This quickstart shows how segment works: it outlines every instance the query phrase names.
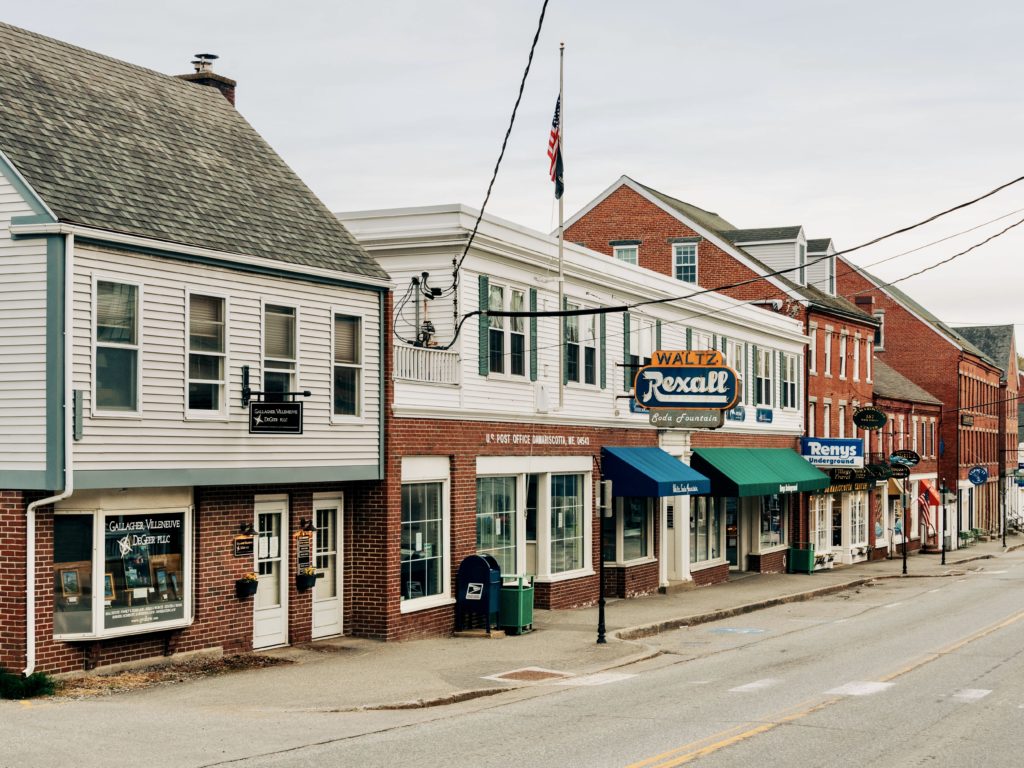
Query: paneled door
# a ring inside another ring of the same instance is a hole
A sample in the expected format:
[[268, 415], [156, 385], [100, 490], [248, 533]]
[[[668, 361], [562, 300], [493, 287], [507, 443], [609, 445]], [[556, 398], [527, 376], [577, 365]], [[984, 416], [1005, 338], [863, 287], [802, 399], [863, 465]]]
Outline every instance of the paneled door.
[[285, 645], [288, 641], [288, 510], [286, 497], [279, 500], [258, 500], [255, 505], [255, 527], [257, 531], [255, 553], [255, 569], [258, 575], [258, 588], [254, 600], [254, 632], [253, 647], [257, 649]]
[[315, 545], [315, 565], [320, 576], [316, 582], [313, 594], [313, 611], [312, 638], [319, 638], [342, 634], [343, 538], [343, 509], [341, 499], [323, 500], [314, 499], [314, 515], [316, 532]]

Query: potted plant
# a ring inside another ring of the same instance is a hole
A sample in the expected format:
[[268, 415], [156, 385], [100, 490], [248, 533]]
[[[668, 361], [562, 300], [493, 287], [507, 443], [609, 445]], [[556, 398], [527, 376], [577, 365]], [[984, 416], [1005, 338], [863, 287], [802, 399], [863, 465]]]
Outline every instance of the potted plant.
[[316, 579], [322, 575], [314, 568], [308, 566], [300, 569], [296, 574], [296, 587], [298, 592], [304, 592], [314, 587]]
[[236, 580], [235, 585], [236, 594], [239, 599], [244, 599], [252, 596], [257, 592], [258, 584], [258, 574], [254, 572], [247, 572], [240, 578]]

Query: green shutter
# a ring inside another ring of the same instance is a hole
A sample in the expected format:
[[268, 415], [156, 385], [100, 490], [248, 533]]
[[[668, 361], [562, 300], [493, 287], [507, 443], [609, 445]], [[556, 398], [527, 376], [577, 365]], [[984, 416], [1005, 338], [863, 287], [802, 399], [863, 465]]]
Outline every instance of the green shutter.
[[623, 312], [623, 369], [624, 383], [623, 387], [624, 391], [630, 391], [633, 381], [632, 371], [630, 367], [630, 314], [627, 312]]
[[606, 314], [601, 314], [599, 318], [600, 347], [599, 351], [600, 359], [600, 386], [603, 390], [607, 385], [607, 352], [606, 329]]
[[489, 319], [486, 314], [489, 307], [489, 277], [481, 274], [478, 278], [479, 294], [479, 309], [481, 313], [478, 318], [479, 343], [478, 362], [479, 374], [486, 377], [489, 372]]
[[718, 343], [718, 338], [717, 334], [712, 334], [711, 349], [714, 350], [719, 350]]
[[[568, 349], [566, 329], [566, 317], [560, 318], [561, 341], [563, 353], [562, 354], [562, 374], [563, 384], [566, 385], [569, 383], [568, 376]], [[568, 298], [563, 295], [562, 310], [567, 310], [568, 306]]]
[[[773, 369], [778, 372], [772, 387], [773, 393], [773, 405], [781, 407], [781, 384], [782, 378], [781, 373], [782, 363], [781, 359], [782, 357], [777, 351], [773, 350], [772, 354], [773, 360]], [[775, 392], [779, 392], [779, 396], [775, 398]]]
[[[719, 344], [718, 349], [725, 355], [727, 351], [727, 337], [721, 336], [719, 339]], [[731, 366], [732, 366], [732, 361], [725, 361]]]
[[758, 363], [758, 349], [756, 345], [750, 345], [751, 351], [749, 371], [747, 392], [748, 402], [756, 406], [756, 383]]
[[[530, 367], [530, 381], [537, 381], [538, 377], [537, 324], [537, 316], [530, 316], [529, 321]], [[533, 288], [529, 288], [529, 309], [531, 313], [537, 313], [537, 290]]]
[[662, 320], [656, 320], [655, 331], [655, 335], [656, 339], [655, 341], [657, 351], [662, 349]]
[[692, 328], [686, 328], [686, 349], [690, 351], [693, 347], [692, 336]]

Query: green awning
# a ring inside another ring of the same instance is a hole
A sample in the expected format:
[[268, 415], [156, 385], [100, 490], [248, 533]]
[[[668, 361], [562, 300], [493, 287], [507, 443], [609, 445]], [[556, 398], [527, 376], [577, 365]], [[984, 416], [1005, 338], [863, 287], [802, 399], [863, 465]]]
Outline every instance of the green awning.
[[695, 448], [690, 463], [691, 468], [711, 479], [711, 496], [742, 497], [823, 490], [831, 484], [829, 477], [813, 466], [793, 450], [786, 449], [752, 448]]

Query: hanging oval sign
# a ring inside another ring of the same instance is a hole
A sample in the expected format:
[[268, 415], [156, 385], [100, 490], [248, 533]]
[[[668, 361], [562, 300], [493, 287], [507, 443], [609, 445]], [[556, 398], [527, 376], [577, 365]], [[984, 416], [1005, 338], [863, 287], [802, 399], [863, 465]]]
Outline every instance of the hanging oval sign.
[[916, 466], [920, 461], [920, 455], [915, 451], [907, 449], [901, 449], [893, 452], [890, 458], [890, 464], [901, 464], [907, 466]]
[[876, 407], [867, 406], [855, 409], [853, 416], [853, 420], [854, 424], [862, 429], [873, 430], [881, 429], [887, 423], [888, 419], [885, 413]]
[[658, 350], [653, 357], [653, 364], [639, 368], [634, 380], [634, 394], [637, 404], [648, 409], [729, 410], [739, 398], [738, 377], [732, 369], [721, 364], [721, 355], [716, 351], [681, 351], [675, 352]]
[[896, 464], [891, 467], [891, 477], [894, 479], [904, 479], [909, 478], [910, 472], [910, 468], [908, 465], [900, 464]]
[[985, 467], [979, 466], [973, 466], [968, 473], [968, 478], [971, 483], [976, 486], [986, 483], [990, 477], [988, 471]]

